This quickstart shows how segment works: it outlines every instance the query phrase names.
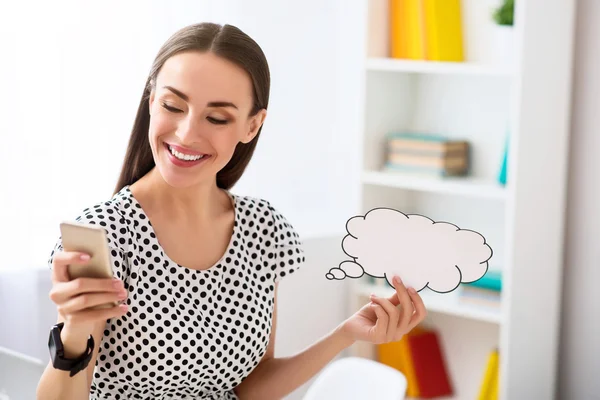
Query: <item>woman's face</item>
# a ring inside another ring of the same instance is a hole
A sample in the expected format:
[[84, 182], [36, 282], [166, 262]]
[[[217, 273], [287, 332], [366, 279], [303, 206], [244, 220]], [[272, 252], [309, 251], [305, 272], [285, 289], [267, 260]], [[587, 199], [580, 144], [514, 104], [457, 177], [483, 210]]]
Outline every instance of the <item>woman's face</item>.
[[186, 187], [214, 181], [217, 173], [230, 161], [238, 142], [248, 143], [255, 137], [266, 116], [265, 109], [252, 117], [248, 117], [253, 105], [253, 91], [250, 78], [244, 70], [234, 64], [211, 53], [186, 52], [175, 55], [167, 60], [160, 71], [149, 100], [150, 114], [149, 139], [156, 165], [162, 176], [169, 185], [176, 187]]

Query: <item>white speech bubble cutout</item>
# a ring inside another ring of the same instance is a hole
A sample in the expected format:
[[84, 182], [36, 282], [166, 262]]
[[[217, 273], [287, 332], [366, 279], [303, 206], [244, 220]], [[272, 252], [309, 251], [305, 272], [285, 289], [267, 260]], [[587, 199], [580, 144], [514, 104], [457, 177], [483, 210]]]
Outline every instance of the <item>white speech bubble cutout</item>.
[[453, 224], [445, 222], [437, 222], [418, 214], [406, 214], [390, 208], [374, 208], [364, 215], [350, 218], [346, 224], [347, 234], [342, 241], [342, 249], [352, 260], [342, 261], [338, 267], [330, 269], [326, 275], [327, 279], [359, 278], [366, 274], [376, 278], [385, 278], [392, 287], [393, 276], [397, 275], [401, 278], [405, 286], [420, 291], [427, 287], [436, 292], [445, 293], [453, 291], [462, 283], [471, 283], [483, 277], [488, 269], [488, 262], [494, 252], [481, 234], [471, 230], [462, 229]]

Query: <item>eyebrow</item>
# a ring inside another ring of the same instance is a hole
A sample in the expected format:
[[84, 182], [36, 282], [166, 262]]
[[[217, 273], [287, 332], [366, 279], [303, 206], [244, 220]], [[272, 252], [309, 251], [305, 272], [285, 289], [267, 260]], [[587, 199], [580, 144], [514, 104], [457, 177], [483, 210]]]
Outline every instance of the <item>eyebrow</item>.
[[[214, 101], [207, 103], [208, 107], [229, 107], [237, 109], [239, 108], [232, 102], [220, 101]], [[170, 86], [163, 86], [163, 88], [167, 89], [188, 103], [190, 97], [179, 90], [174, 88]]]

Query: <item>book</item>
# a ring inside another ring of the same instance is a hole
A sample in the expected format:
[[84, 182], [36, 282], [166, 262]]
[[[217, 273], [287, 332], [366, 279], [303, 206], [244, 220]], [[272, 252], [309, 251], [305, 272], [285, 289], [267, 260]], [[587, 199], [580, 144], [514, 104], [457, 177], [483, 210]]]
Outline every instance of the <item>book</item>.
[[465, 140], [458, 140], [439, 135], [423, 133], [401, 132], [403, 133], [391, 132], [386, 137], [388, 151], [399, 152], [407, 152], [426, 153], [428, 154], [435, 153], [443, 155], [450, 154], [462, 154], [469, 151], [469, 142]]
[[421, 4], [423, 11], [425, 38], [426, 59], [432, 61], [460, 62], [464, 60], [463, 37], [461, 15], [461, 4], [460, 0], [422, 0]]
[[408, 336], [408, 343], [419, 390], [419, 398], [433, 398], [441, 396], [449, 396], [453, 395], [453, 390], [448, 373], [446, 363], [436, 331], [432, 330], [415, 335]]
[[381, 344], [377, 346], [378, 352], [378, 361], [382, 363], [398, 370], [403, 373], [407, 381], [407, 390], [406, 395], [409, 397], [419, 397], [420, 394], [412, 358], [408, 344], [408, 339], [410, 336], [417, 335], [423, 332], [423, 329], [419, 327], [415, 327], [412, 331], [402, 337], [399, 341]]
[[481, 278], [476, 281], [463, 284], [467, 286], [483, 288], [498, 291], [502, 290], [502, 270], [488, 270]]
[[508, 140], [507, 138], [504, 148], [501, 165], [500, 169], [498, 173], [498, 182], [503, 185], [506, 185], [507, 181], [507, 173], [508, 155], [508, 151], [509, 143], [508, 145]]
[[458, 176], [468, 174], [470, 166], [470, 147], [468, 142], [464, 140], [452, 140], [439, 135], [411, 133], [391, 133], [387, 135], [387, 156], [385, 168], [389, 170], [417, 173], [426, 173], [430, 175], [445, 176]]
[[422, 0], [390, 0], [389, 6], [390, 18], [389, 22], [390, 26], [390, 52], [392, 58], [403, 59], [423, 60], [425, 58], [424, 25], [422, 14]]
[[501, 304], [501, 294], [500, 292], [488, 289], [464, 286], [460, 289], [458, 298], [459, 302], [464, 303], [491, 308], [499, 308]]
[[389, 0], [369, 0], [369, 8], [368, 13], [369, 17], [368, 24], [368, 34], [367, 53], [369, 57], [389, 57], [390, 53], [390, 49]]
[[416, 155], [400, 153], [392, 153], [394, 152], [388, 154], [388, 162], [392, 165], [407, 166], [426, 167], [442, 169], [446, 169], [458, 172], [466, 171], [468, 167], [468, 161], [465, 156], [457, 155], [450, 156], [424, 155]]
[[401, 371], [407, 379], [407, 397], [430, 398], [452, 395], [453, 391], [445, 360], [437, 332], [433, 330], [421, 327], [417, 327], [396, 342], [388, 343], [378, 345], [378, 361]]
[[389, 27], [390, 57], [400, 59], [441, 61], [452, 61], [456, 62], [465, 60], [462, 21], [461, 0], [389, 0]]
[[496, 400], [498, 397], [498, 389], [499, 383], [498, 379], [499, 371], [499, 353], [497, 349], [493, 349], [490, 353], [488, 357], [484, 374], [478, 396], [478, 400]]

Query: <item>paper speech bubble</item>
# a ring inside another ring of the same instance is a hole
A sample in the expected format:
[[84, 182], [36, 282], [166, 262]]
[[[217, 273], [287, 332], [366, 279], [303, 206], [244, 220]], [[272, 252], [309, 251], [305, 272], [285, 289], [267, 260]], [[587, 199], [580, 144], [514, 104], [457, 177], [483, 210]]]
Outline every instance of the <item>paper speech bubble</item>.
[[346, 224], [347, 234], [342, 241], [342, 250], [353, 259], [341, 262], [338, 267], [330, 269], [326, 275], [327, 279], [360, 278], [365, 274], [378, 278], [385, 278], [392, 287], [392, 278], [397, 274], [406, 286], [420, 291], [427, 287], [436, 292], [445, 293], [455, 290], [460, 284], [473, 282], [484, 276], [488, 268], [488, 262], [493, 252], [482, 235], [474, 231], [460, 228], [453, 224], [445, 222], [436, 222], [424, 216], [416, 214], [406, 214], [390, 208], [374, 208], [364, 215], [350, 218]]

